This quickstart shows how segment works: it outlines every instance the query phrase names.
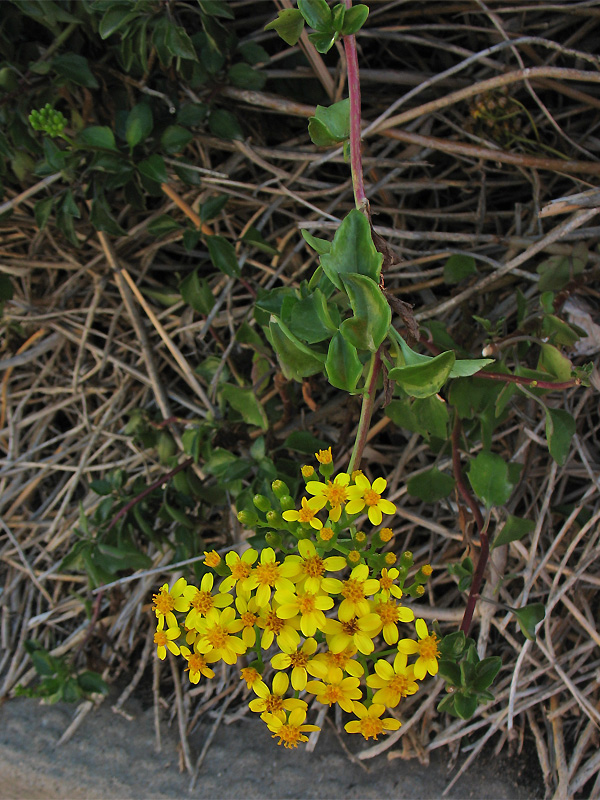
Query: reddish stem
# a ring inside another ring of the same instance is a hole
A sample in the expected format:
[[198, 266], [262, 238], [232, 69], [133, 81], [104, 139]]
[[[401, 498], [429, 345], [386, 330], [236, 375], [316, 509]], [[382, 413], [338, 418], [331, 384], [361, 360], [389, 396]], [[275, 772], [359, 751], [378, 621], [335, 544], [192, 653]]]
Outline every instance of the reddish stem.
[[476, 377], [495, 380], [543, 389], [554, 390], [561, 390], [570, 388], [581, 385], [581, 379], [575, 378], [562, 382], [557, 382], [547, 381], [515, 375], [483, 371], [476, 373]]
[[[355, 35], [343, 36], [347, 65], [347, 76], [350, 105], [350, 152], [352, 180], [356, 206], [360, 211], [368, 208], [368, 201], [365, 193], [362, 164], [361, 147], [361, 99], [358, 60]], [[352, 0], [345, 0], [346, 9], [352, 8]]]

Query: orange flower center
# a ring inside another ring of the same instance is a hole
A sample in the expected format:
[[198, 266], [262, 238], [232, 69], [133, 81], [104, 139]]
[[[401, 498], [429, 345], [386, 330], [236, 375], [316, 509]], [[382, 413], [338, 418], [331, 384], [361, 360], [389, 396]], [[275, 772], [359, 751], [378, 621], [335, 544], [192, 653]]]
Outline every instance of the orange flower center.
[[252, 628], [255, 624], [258, 616], [250, 612], [244, 612], [240, 618], [244, 627]]
[[256, 681], [260, 679], [260, 675], [257, 670], [251, 667], [245, 667], [241, 669], [241, 678], [247, 682], [248, 686], [250, 686]]
[[303, 571], [310, 577], [320, 577], [324, 571], [324, 564], [323, 560], [320, 556], [316, 555], [305, 559], [303, 563]]
[[210, 644], [213, 649], [220, 649], [226, 647], [228, 636], [227, 630], [218, 624], [207, 630], [205, 635]]
[[256, 568], [255, 573], [258, 580], [259, 584], [264, 585], [273, 586], [280, 576], [279, 573], [279, 562], [266, 562], [268, 563], [258, 565]]
[[350, 660], [348, 655], [343, 651], [339, 653], [335, 654], [330, 651], [326, 652], [326, 659], [330, 667], [338, 667], [343, 670], [345, 669], [346, 663]]
[[346, 622], [342, 622], [342, 629], [343, 633], [349, 636], [353, 636], [359, 631], [357, 618], [356, 617]]
[[162, 647], [166, 646], [168, 639], [165, 631], [157, 631], [154, 635], [154, 642], [157, 646]]
[[328, 685], [322, 697], [330, 706], [341, 699], [343, 699], [343, 694], [341, 690], [338, 686]]
[[283, 743], [285, 748], [294, 748], [298, 746], [298, 742], [303, 738], [299, 727], [291, 725], [287, 723], [282, 725], [277, 734], [273, 734], [272, 738], [280, 738], [279, 744]]
[[367, 489], [364, 493], [363, 497], [364, 501], [367, 506], [377, 506], [381, 498], [381, 495], [371, 489]]
[[205, 615], [213, 608], [214, 604], [213, 596], [208, 592], [198, 590], [191, 602], [191, 604], [196, 611], [201, 615]]
[[399, 618], [398, 604], [394, 601], [390, 601], [386, 603], [381, 603], [376, 607], [376, 612], [380, 617], [383, 624], [385, 625], [398, 622]]
[[153, 595], [153, 599], [154, 605], [153, 609], [157, 614], [164, 615], [172, 611], [173, 611], [175, 603], [174, 598], [167, 592], [163, 592], [162, 590], [157, 594]]
[[301, 614], [305, 615], [313, 613], [315, 610], [315, 599], [314, 595], [308, 594], [303, 595], [298, 595], [298, 606]]
[[244, 562], [240, 560], [231, 567], [231, 572], [232, 576], [237, 580], [242, 580], [248, 577], [251, 569], [249, 565]]
[[265, 628], [270, 630], [277, 635], [283, 628], [285, 624], [285, 620], [278, 618], [274, 611], [268, 611], [265, 622]]
[[308, 662], [309, 658], [307, 654], [301, 651], [297, 651], [294, 653], [290, 654], [290, 664], [292, 667], [305, 668]]
[[190, 655], [188, 662], [188, 668], [190, 672], [200, 672], [207, 666], [204, 658], [199, 654], [194, 653]]
[[331, 506], [340, 505], [346, 503], [348, 498], [346, 489], [344, 486], [328, 481], [328, 487], [324, 494]]
[[274, 713], [279, 712], [283, 710], [283, 698], [278, 695], [270, 694], [265, 700], [266, 711], [270, 713]]
[[383, 724], [381, 719], [368, 717], [361, 719], [360, 724], [361, 732], [365, 739], [372, 738], [377, 739], [378, 735], [383, 732]]
[[316, 511], [307, 505], [303, 505], [298, 514], [298, 521], [303, 522], [309, 522], [315, 517]]
[[434, 659], [439, 657], [440, 653], [437, 645], [438, 641], [436, 634], [432, 634], [422, 639], [417, 643], [419, 655], [426, 659]]
[[389, 591], [393, 584], [393, 580], [388, 576], [386, 571], [385, 575], [383, 572], [380, 578], [380, 589], [383, 591]]
[[341, 593], [343, 597], [353, 602], [358, 602], [365, 599], [363, 588], [363, 582], [356, 581], [355, 579], [349, 578], [348, 580], [344, 581]]

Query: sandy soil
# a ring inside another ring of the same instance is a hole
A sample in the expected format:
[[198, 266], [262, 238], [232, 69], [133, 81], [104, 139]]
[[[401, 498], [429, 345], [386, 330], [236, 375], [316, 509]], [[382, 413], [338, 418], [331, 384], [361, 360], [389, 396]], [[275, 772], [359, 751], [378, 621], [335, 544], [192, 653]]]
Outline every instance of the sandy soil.
[[[179, 771], [178, 737], [175, 727], [162, 726], [162, 751], [156, 754], [152, 709], [145, 710], [135, 701], [127, 703], [127, 711], [136, 718], [131, 722], [111, 712], [110, 699], [89, 714], [70, 741], [57, 747], [58, 740], [74, 718], [72, 705], [42, 706], [37, 701], [21, 698], [8, 701], [0, 710], [0, 799], [5, 800], [33, 800], [110, 798], [114, 800], [129, 798], [236, 798], [269, 800], [279, 798], [362, 798], [440, 798], [451, 776], [447, 769], [447, 755], [434, 750], [429, 767], [422, 767], [416, 759], [390, 761], [384, 756], [365, 762], [368, 772], [349, 760], [332, 731], [326, 726], [313, 755], [301, 749], [289, 751], [276, 745], [261, 721], [248, 717], [218, 730], [199, 775], [195, 789], [189, 794], [189, 776]], [[535, 755], [514, 759], [485, 757], [460, 778], [446, 797], [518, 800], [544, 797]], [[211, 726], [199, 726], [190, 739], [194, 760], [200, 751]], [[355, 753], [362, 745], [354, 736], [348, 744]]]

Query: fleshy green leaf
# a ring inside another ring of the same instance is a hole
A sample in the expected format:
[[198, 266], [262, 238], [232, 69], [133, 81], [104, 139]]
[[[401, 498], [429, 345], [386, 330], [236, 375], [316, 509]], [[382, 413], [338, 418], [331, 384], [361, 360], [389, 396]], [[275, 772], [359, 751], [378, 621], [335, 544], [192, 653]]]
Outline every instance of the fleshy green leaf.
[[36, 202], [34, 209], [34, 213], [37, 225], [39, 230], [43, 230], [46, 225], [53, 206], [54, 197], [50, 196]]
[[234, 86], [244, 89], [259, 91], [264, 87], [266, 80], [266, 75], [260, 71], [253, 69], [248, 63], [238, 62], [231, 67], [228, 71], [228, 78]]
[[190, 38], [183, 27], [174, 25], [170, 23], [165, 32], [165, 45], [172, 55], [188, 60], [197, 60], [197, 54]]
[[197, 270], [193, 270], [181, 283], [179, 288], [183, 300], [199, 313], [205, 315], [209, 314], [215, 302], [214, 296], [207, 281], [199, 277]]
[[72, 53], [66, 53], [61, 55], [55, 56], [52, 62], [52, 66], [59, 76], [76, 84], [89, 88], [95, 89], [99, 88], [99, 84], [90, 69], [87, 59], [83, 56]]
[[215, 235], [206, 237], [206, 242], [213, 265], [222, 272], [231, 277], [239, 277], [241, 273], [234, 247], [228, 240], [220, 236]]
[[117, 150], [114, 135], [111, 129], [106, 126], [92, 126], [82, 130], [78, 136], [78, 141], [89, 146], [112, 150]]
[[331, 11], [325, 0], [298, 0], [298, 9], [310, 27], [318, 31], [328, 31], [331, 25]]
[[295, 337], [284, 323], [272, 316], [269, 325], [269, 331], [272, 345], [276, 352], [284, 375], [289, 380], [296, 380], [300, 382], [304, 378], [322, 371], [326, 358], [323, 354], [314, 351]]
[[445, 283], [450, 284], [456, 284], [473, 274], [477, 273], [476, 263], [474, 257], [460, 254], [452, 254], [445, 264], [443, 274]]
[[276, 30], [279, 35], [288, 45], [292, 46], [297, 43], [302, 33], [304, 26], [304, 20], [301, 12], [297, 9], [285, 9], [278, 12], [278, 18], [272, 21], [265, 26], [265, 30]]
[[151, 235], [158, 236], [163, 236], [176, 230], [180, 230], [182, 226], [170, 216], [165, 214], [154, 219], [148, 225], [148, 231]]
[[575, 432], [576, 426], [575, 421], [571, 414], [564, 409], [546, 408], [546, 436], [550, 453], [555, 462], [562, 467], [568, 456], [571, 440]]
[[506, 522], [496, 537], [491, 545], [491, 549], [507, 544], [513, 541], [518, 541], [535, 529], [535, 522], [532, 520], [524, 519], [509, 515]]
[[117, 5], [114, 7], [109, 7], [106, 11], [99, 24], [98, 31], [101, 38], [106, 39], [130, 21], [138, 16], [138, 12], [131, 10], [129, 3], [125, 5]]
[[455, 361], [455, 354], [451, 350], [434, 357], [420, 357], [426, 360], [393, 368], [389, 373], [390, 380], [396, 381], [403, 390], [412, 397], [423, 398], [437, 394], [448, 379]]
[[90, 215], [90, 221], [97, 230], [104, 231], [112, 235], [118, 236], [122, 236], [127, 233], [116, 221], [110, 210], [107, 202], [102, 194], [92, 201]]
[[479, 498], [489, 507], [496, 505], [500, 506], [507, 502], [512, 491], [512, 486], [508, 477], [508, 465], [500, 456], [488, 451], [481, 451], [471, 463], [468, 472], [468, 477], [472, 487]]
[[489, 364], [494, 362], [494, 359], [461, 359], [455, 361], [449, 376], [450, 378], [461, 377], [467, 377], [477, 373], [478, 372]]
[[168, 178], [165, 163], [162, 157], [157, 154], [154, 154], [138, 164], [138, 168], [141, 174], [153, 181], [160, 183], [168, 183]]
[[325, 54], [329, 51], [336, 41], [337, 35], [334, 31], [333, 33], [315, 33], [309, 34], [308, 38], [315, 47], [319, 53]]
[[454, 478], [448, 474], [440, 472], [437, 468], [433, 468], [412, 477], [407, 482], [407, 490], [410, 495], [415, 496], [424, 501], [433, 503], [447, 496], [453, 491], [455, 484]]
[[211, 112], [208, 121], [208, 125], [211, 133], [220, 138], [228, 140], [244, 140], [243, 132], [236, 117], [230, 112], [224, 109], [216, 109]]
[[545, 618], [545, 607], [543, 603], [533, 603], [519, 609], [513, 609], [513, 613], [517, 619], [520, 629], [527, 639], [534, 641], [536, 640], [535, 627]]
[[386, 337], [391, 320], [391, 310], [379, 286], [368, 276], [361, 274], [341, 274], [340, 276], [347, 293], [354, 316], [343, 321], [340, 326], [340, 334], [358, 350], [369, 350], [374, 353]]
[[547, 343], [542, 343], [540, 356], [537, 367], [539, 370], [548, 372], [551, 376], [559, 381], [568, 381], [571, 377], [572, 369], [572, 365], [569, 359], [554, 346]]
[[376, 249], [372, 239], [369, 223], [363, 213], [354, 208], [344, 219], [336, 232], [329, 252], [321, 255], [320, 262], [326, 275], [338, 289], [343, 289], [341, 278], [342, 274], [359, 274], [367, 276], [378, 284], [383, 257]]
[[471, 718], [477, 709], [477, 700], [474, 696], [468, 695], [460, 691], [455, 693], [455, 701], [454, 705], [457, 715], [462, 719], [466, 720]]
[[499, 656], [485, 658], [478, 663], [475, 668], [475, 676], [471, 685], [474, 690], [479, 693], [488, 689], [492, 684], [502, 665], [502, 661]]
[[347, 392], [354, 392], [363, 369], [363, 365], [358, 357], [356, 348], [338, 332], [331, 339], [325, 364], [325, 370], [331, 385]]
[[184, 149], [193, 138], [193, 134], [188, 130], [178, 125], [169, 125], [164, 131], [161, 136], [161, 144], [165, 151], [170, 154], [176, 153]]
[[255, 395], [252, 389], [230, 384], [224, 384], [220, 391], [221, 395], [242, 417], [247, 424], [259, 427], [263, 430], [268, 430], [268, 421], [264, 408]]
[[316, 237], [307, 232], [306, 230], [302, 229], [301, 233], [308, 245], [320, 255], [326, 254], [330, 252], [332, 244], [330, 241]]
[[350, 99], [345, 99], [327, 107], [317, 106], [315, 116], [310, 118], [308, 128], [309, 135], [314, 144], [318, 146], [330, 146], [335, 145], [348, 139], [350, 123], [349, 119], [350, 107]]
[[145, 103], [139, 103], [128, 113], [125, 129], [125, 138], [129, 146], [131, 152], [136, 145], [146, 140], [153, 128], [153, 117], [151, 109], [149, 105]]
[[349, 9], [346, 9], [343, 21], [341, 32], [344, 35], [353, 35], [364, 25], [369, 13], [369, 8], [364, 4], [358, 4]]
[[540, 276], [538, 287], [540, 292], [545, 292], [549, 290], [559, 291], [575, 276], [583, 272], [588, 260], [588, 251], [585, 243], [579, 242], [573, 248], [570, 255], [558, 255], [552, 256], [540, 264], [536, 270]]
[[316, 291], [299, 300], [292, 309], [289, 324], [290, 330], [301, 339], [309, 344], [313, 344], [328, 339], [338, 329], [332, 322], [328, 312], [327, 303], [322, 292]]

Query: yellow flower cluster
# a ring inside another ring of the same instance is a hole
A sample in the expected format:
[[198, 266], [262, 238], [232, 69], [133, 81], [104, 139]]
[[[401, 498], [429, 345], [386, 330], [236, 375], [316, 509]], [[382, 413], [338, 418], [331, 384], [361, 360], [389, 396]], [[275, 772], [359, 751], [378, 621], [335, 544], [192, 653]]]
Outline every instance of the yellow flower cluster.
[[[396, 506], [381, 497], [387, 483], [381, 477], [371, 483], [362, 473], [341, 473], [325, 482], [313, 481], [314, 471], [302, 468], [309, 499], [303, 497], [300, 509], [284, 508], [292, 502], [282, 481], [273, 483], [274, 495], [281, 498], [281, 516], [267, 508], [267, 499], [259, 495], [254, 504], [280, 522], [279, 538], [287, 537], [281, 561], [273, 547], [226, 553], [224, 560], [214, 551], [205, 554], [206, 571], [198, 588], [181, 577], [171, 586], [165, 584], [152, 599], [158, 626], [154, 638], [159, 659], [165, 659], [167, 650], [184, 658], [191, 683], [214, 677], [213, 666], [220, 660], [232, 666], [244, 657], [240, 676], [256, 696], [248, 706], [265, 721], [274, 738], [286, 747], [295, 747], [319, 727], [306, 723], [310, 702], [335, 706], [355, 717], [344, 726], [349, 733], [360, 733], [367, 739], [400, 728], [399, 719], [381, 716], [418, 690], [418, 681], [438, 672], [438, 640], [422, 619], [415, 620], [417, 638], [401, 638], [399, 625], [414, 623], [414, 612], [400, 603], [413, 555], [404, 553], [399, 568], [388, 569], [389, 560], [379, 551], [393, 536], [389, 527], [368, 536], [354, 527], [353, 520], [366, 510], [370, 522], [379, 526], [383, 514], [394, 514]], [[330, 450], [317, 453], [320, 475], [333, 474]], [[415, 598], [428, 571], [422, 568], [405, 592]], [[316, 515], [325, 508], [329, 512], [326, 526]], [[267, 678], [268, 663], [275, 674]]]

